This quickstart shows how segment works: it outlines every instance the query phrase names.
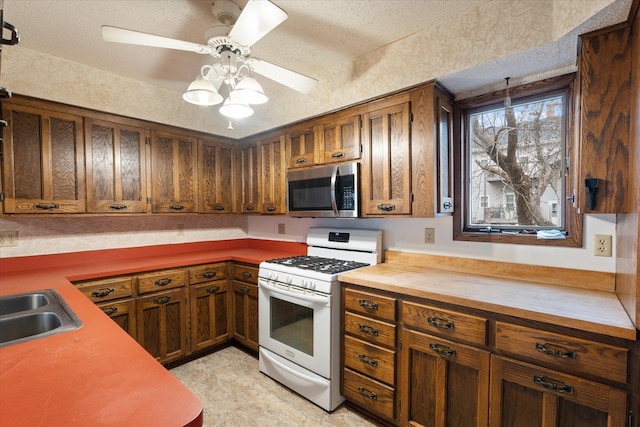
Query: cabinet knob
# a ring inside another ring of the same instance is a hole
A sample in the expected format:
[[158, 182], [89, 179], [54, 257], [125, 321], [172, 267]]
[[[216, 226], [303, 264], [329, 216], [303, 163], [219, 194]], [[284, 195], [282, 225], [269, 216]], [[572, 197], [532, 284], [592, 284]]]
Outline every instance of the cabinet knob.
[[241, 291], [241, 292], [245, 293], [249, 292], [250, 288], [248, 286], [244, 285], [243, 286], [242, 285], [240, 289]]
[[252, 277], [252, 273], [247, 271], [243, 271], [245, 272], [242, 272], [242, 277], [246, 279], [250, 278]]

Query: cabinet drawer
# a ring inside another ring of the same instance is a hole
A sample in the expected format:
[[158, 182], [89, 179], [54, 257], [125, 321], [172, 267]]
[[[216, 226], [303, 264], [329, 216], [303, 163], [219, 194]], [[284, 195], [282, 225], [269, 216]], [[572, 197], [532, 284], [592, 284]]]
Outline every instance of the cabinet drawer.
[[429, 306], [403, 301], [402, 306], [402, 321], [405, 326], [425, 331], [443, 336], [448, 338], [485, 346], [486, 342], [487, 319]]
[[254, 284], [258, 284], [258, 268], [256, 267], [239, 264], [235, 264], [233, 269], [234, 273], [234, 280], [242, 281]]
[[78, 289], [90, 299], [96, 303], [118, 299], [132, 296], [133, 292], [133, 277], [119, 277], [92, 281], [75, 284]]
[[189, 268], [188, 272], [189, 276], [189, 282], [191, 285], [204, 282], [216, 280], [222, 280], [227, 278], [227, 264], [223, 262], [224, 263], [219, 263], [203, 265]]
[[395, 351], [388, 350], [365, 342], [349, 336], [345, 336], [345, 366], [383, 382], [391, 385], [395, 385]]
[[345, 312], [345, 332], [353, 335], [370, 342], [385, 346], [394, 348], [396, 341], [396, 326], [388, 323], [375, 320], [368, 317], [362, 316], [349, 312]]
[[496, 348], [499, 352], [532, 360], [549, 367], [592, 375], [623, 383], [627, 383], [627, 367], [628, 349], [544, 331], [517, 325], [496, 322]]
[[386, 320], [392, 321], [396, 321], [396, 299], [394, 298], [358, 291], [347, 288], [344, 293], [344, 300], [345, 308], [353, 312], [364, 314]]
[[186, 270], [165, 270], [165, 271], [161, 271], [138, 276], [138, 293], [141, 294], [158, 291], [186, 286]]
[[391, 419], [394, 419], [395, 397], [395, 389], [378, 382], [345, 367], [344, 371], [343, 394], [346, 398], [361, 405], [369, 411], [379, 414]]

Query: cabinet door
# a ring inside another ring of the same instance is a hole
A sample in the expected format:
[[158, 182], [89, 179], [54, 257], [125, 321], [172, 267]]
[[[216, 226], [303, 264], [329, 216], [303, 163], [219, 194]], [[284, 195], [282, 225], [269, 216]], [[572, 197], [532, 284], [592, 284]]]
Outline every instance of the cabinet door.
[[226, 280], [216, 280], [218, 281], [207, 282], [196, 285], [190, 287], [191, 311], [191, 351], [201, 350], [214, 345], [227, 341], [230, 337], [231, 328], [229, 326], [228, 316], [230, 312], [230, 307], [229, 282]]
[[159, 132], [153, 132], [152, 137], [151, 148], [152, 170], [152, 212], [196, 212], [198, 207], [196, 166], [197, 158], [196, 140], [192, 138]]
[[7, 122], [7, 127], [4, 133], [4, 148], [3, 163], [5, 192], [4, 213], [85, 213], [84, 149], [81, 117], [63, 113], [5, 103], [3, 107], [3, 117]]
[[131, 336], [136, 339], [137, 335], [136, 330], [136, 308], [135, 299], [128, 298], [130, 299], [124, 299], [98, 304], [98, 307]]
[[87, 192], [87, 212], [96, 213], [104, 213], [115, 212], [132, 213], [147, 212], [147, 205], [146, 140], [148, 132], [144, 129], [92, 119], [85, 119], [85, 153]]
[[188, 352], [187, 323], [187, 307], [184, 288], [154, 293], [139, 298], [137, 302], [137, 325], [138, 341], [150, 354], [163, 363], [185, 356]]
[[411, 169], [410, 146], [410, 105], [408, 101], [399, 104], [385, 107], [366, 113], [363, 118], [362, 198], [362, 216], [405, 215], [411, 214], [411, 190], [410, 175]]
[[233, 301], [234, 323], [234, 337], [242, 344], [254, 350], [258, 351], [258, 287], [252, 284], [235, 281], [233, 283]]
[[324, 164], [359, 159], [361, 154], [360, 125], [360, 115], [354, 115], [345, 117], [338, 116], [336, 117], [329, 117], [327, 122], [322, 125], [322, 133], [321, 137], [322, 147], [320, 158], [320, 162]]
[[425, 334], [404, 329], [402, 335], [400, 393], [403, 404], [401, 410], [401, 422], [405, 424], [440, 427], [451, 426], [487, 426], [489, 405], [489, 368], [490, 354], [485, 351]]
[[250, 145], [242, 148], [240, 152], [241, 184], [240, 189], [240, 213], [261, 213], [261, 205], [259, 195], [258, 150], [257, 145]]
[[619, 389], [532, 365], [497, 356], [492, 356], [490, 422], [490, 427], [625, 427], [627, 418], [627, 393]]
[[287, 134], [285, 143], [286, 149], [286, 161], [289, 169], [312, 166], [316, 164], [317, 139], [315, 131], [313, 127], [294, 131]]
[[[627, 191], [629, 187], [629, 132], [631, 95], [631, 57], [632, 45], [630, 41], [631, 27], [627, 26], [613, 31], [586, 36], [582, 41], [582, 50], [578, 59], [579, 103], [578, 111], [579, 123], [579, 144], [577, 170], [579, 171], [575, 189], [577, 202], [581, 213], [625, 213], [629, 211]], [[585, 179], [600, 179], [595, 195], [595, 206], [589, 207], [585, 186]]]
[[262, 206], [262, 213], [271, 214], [281, 214], [285, 213], [285, 165], [284, 136], [283, 136], [264, 141], [259, 144], [260, 172], [260, 195]]
[[204, 213], [235, 213], [235, 198], [236, 192], [234, 189], [235, 179], [235, 148], [229, 145], [214, 141], [208, 140], [199, 140], [198, 152], [199, 162], [199, 191], [200, 205], [199, 212]]

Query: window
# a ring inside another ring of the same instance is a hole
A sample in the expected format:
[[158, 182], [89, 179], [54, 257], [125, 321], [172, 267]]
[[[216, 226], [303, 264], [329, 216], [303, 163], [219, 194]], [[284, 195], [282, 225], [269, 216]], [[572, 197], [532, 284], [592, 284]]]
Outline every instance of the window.
[[[581, 246], [581, 219], [570, 203], [564, 202], [573, 190], [568, 188], [573, 181], [569, 162], [571, 158], [572, 88], [575, 75], [571, 74], [511, 89], [511, 105], [507, 108], [504, 104], [504, 91], [461, 101], [457, 104], [456, 134], [460, 142], [456, 158], [460, 159], [459, 170], [463, 179], [457, 184], [454, 239], [568, 246]], [[557, 230], [566, 235], [564, 239], [536, 239], [539, 230]]]

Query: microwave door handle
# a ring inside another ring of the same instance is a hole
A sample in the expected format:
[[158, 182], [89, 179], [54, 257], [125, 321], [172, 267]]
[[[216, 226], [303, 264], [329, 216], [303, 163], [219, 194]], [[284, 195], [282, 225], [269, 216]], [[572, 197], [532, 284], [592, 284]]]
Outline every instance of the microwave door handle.
[[334, 215], [338, 217], [338, 213], [336, 199], [336, 187], [337, 177], [339, 169], [339, 166], [335, 166], [331, 178], [331, 184], [330, 182], [331, 188], [330, 192], [331, 198], [331, 203]]

